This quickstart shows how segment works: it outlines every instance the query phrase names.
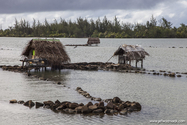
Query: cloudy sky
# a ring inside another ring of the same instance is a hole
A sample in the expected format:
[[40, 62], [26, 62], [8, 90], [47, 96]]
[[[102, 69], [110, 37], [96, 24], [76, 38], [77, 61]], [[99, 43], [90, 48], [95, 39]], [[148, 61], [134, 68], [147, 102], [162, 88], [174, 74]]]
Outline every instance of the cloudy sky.
[[14, 26], [15, 18], [19, 21], [22, 19], [24, 19], [32, 24], [33, 18], [40, 21], [40, 22], [44, 22], [45, 18], [50, 22], [54, 22], [54, 19], [60, 20], [62, 18], [68, 20], [70, 19], [75, 22], [78, 17], [97, 20], [99, 16], [101, 20], [105, 15], [109, 20], [113, 20], [115, 16], [122, 22], [127, 23], [125, 22], [134, 23], [145, 23], [150, 19], [152, 15], [157, 19], [157, 21], [163, 17], [165, 18], [173, 24], [172, 26], [178, 27], [182, 23], [187, 24], [187, 0], [0, 0], [0, 28], [6, 29], [10, 26]]

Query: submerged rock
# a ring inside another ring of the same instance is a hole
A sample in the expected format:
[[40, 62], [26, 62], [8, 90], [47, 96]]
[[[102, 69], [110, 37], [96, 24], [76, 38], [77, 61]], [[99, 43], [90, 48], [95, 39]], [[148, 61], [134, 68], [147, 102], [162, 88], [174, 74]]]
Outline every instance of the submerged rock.
[[18, 101], [18, 104], [23, 104], [24, 102], [25, 101], [22, 100]]
[[177, 75], [177, 77], [183, 77], [181, 75]]
[[128, 112], [127, 109], [125, 109], [119, 112], [121, 113], [119, 114], [123, 115], [127, 115]]
[[11, 103], [17, 103], [17, 100], [15, 99], [8, 101]]
[[97, 109], [92, 112], [94, 113], [102, 113], [103, 111], [103, 109]]
[[44, 104], [40, 102], [35, 102], [35, 107], [38, 108], [43, 106]]
[[114, 109], [114, 104], [111, 102], [109, 102], [106, 106], [107, 109]]
[[88, 107], [90, 108], [88, 109], [93, 110], [95, 110], [99, 107], [96, 105], [92, 105]]
[[112, 101], [114, 103], [120, 103], [121, 101], [122, 100], [118, 97], [114, 97]]
[[91, 113], [91, 111], [86, 105], [82, 107], [81, 112], [81, 113], [86, 114], [87, 113]]
[[70, 103], [69, 106], [70, 109], [74, 109], [79, 106], [78, 103]]
[[28, 107], [32, 108], [35, 104], [32, 100], [30, 100], [28, 101], [23, 104], [24, 106], [28, 106]]

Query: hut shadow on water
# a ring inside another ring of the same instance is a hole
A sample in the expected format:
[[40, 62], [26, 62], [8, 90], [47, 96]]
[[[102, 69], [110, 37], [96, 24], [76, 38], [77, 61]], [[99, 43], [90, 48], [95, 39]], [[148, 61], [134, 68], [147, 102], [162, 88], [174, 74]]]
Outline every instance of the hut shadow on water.
[[57, 70], [52, 70], [52, 72], [50, 68], [46, 68], [48, 69], [46, 71], [42, 71], [38, 72], [39, 71], [31, 70], [30, 73], [33, 74], [31, 75], [36, 77], [40, 79], [38, 80], [44, 80], [57, 82], [58, 85], [58, 82], [65, 82], [67, 79], [67, 75], [68, 75], [72, 72], [69, 70], [61, 70], [60, 72]]

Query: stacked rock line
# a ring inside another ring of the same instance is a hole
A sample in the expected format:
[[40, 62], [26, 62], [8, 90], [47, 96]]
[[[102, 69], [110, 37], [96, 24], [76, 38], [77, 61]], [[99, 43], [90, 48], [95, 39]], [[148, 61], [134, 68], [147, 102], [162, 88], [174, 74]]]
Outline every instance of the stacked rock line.
[[90, 98], [91, 100], [98, 101], [102, 101], [102, 99], [101, 98], [97, 98], [92, 96], [86, 91], [84, 91], [81, 87], [77, 87], [76, 90], [78, 93], [86, 97], [86, 98]]
[[150, 70], [148, 73], [148, 74], [159, 75], [167, 76], [172, 77], [182, 77], [181, 73], [182, 74], [186, 74], [184, 73], [176, 72], [176, 73], [168, 71], [167, 73], [165, 70], [159, 70], [158, 72], [154, 70]]
[[88, 46], [88, 44], [67, 44], [64, 46], [76, 46], [74, 47], [81, 46]]
[[77, 104], [79, 103], [66, 101], [61, 102], [58, 100], [54, 101], [56, 102], [50, 101], [44, 101], [43, 103], [39, 102], [35, 102], [35, 103], [31, 100], [24, 102], [23, 100], [19, 101], [15, 100], [10, 100], [10, 103], [14, 103], [23, 104], [23, 105], [28, 107], [31, 108], [35, 106], [37, 108], [41, 107], [50, 109], [54, 111], [54, 112], [58, 112], [74, 114], [83, 113], [81, 114], [86, 114], [90, 113], [95, 114], [101, 113], [110, 114], [118, 114], [125, 115], [128, 113], [135, 111], [140, 111], [141, 109], [141, 105], [137, 102], [131, 102], [127, 101], [125, 102], [118, 98], [119, 97], [114, 97], [105, 107], [105, 103], [102, 101], [101, 101], [98, 103], [93, 104], [92, 102], [88, 102], [88, 103], [84, 105], [83, 103]]
[[[133, 67], [128, 64], [115, 64], [110, 62], [106, 63], [100, 62], [91, 62], [89, 63], [85, 62], [82, 62], [78, 63], [74, 63], [62, 64], [61, 68], [64, 69], [84, 70], [93, 70], [98, 71], [96, 70], [101, 70], [106, 71], [104, 70], [116, 71], [130, 73], [136, 73], [147, 74], [160, 75], [172, 77], [182, 77], [182, 74], [186, 75], [187, 73], [185, 72], [171, 72], [169, 71], [167, 72], [163, 70], [156, 71], [154, 70], [149, 70], [137, 68]], [[1, 66], [0, 66], [3, 70], [17, 72], [21, 73], [22, 72], [26, 72], [28, 76], [30, 76], [34, 77], [35, 76], [30, 74], [32, 73], [26, 71], [31, 70], [24, 66], [24, 67], [16, 65], [12, 66], [7, 66], [3, 65]], [[42, 78], [41, 76], [40, 80], [48, 80], [48, 78]]]
[[0, 67], [4, 70], [16, 72], [26, 72], [27, 71], [27, 67], [17, 66], [19, 65], [9, 66], [4, 65]]
[[[108, 109], [104, 111], [106, 112], [104, 113], [117, 113], [119, 110], [121, 114], [127, 114], [125, 113], [135, 111], [139, 111], [141, 110], [141, 106], [138, 102], [134, 102], [126, 101], [127, 102], [122, 101], [119, 97], [114, 97], [113, 99], [109, 99], [103, 100], [101, 98], [97, 98], [92, 96], [86, 91], [84, 91], [81, 87], [77, 87], [76, 90], [78, 93], [86, 97], [86, 98], [90, 98], [92, 100], [101, 102], [105, 101], [103, 102], [109, 103], [106, 105]], [[138, 106], [138, 108], [133, 107], [134, 105]]]
[[135, 68], [131, 66], [128, 64], [116, 64], [109, 62], [105, 63], [101, 62], [92, 62], [88, 63], [86, 62], [83, 62], [79, 63], [74, 63], [64, 64], [62, 65], [62, 69], [71, 69], [86, 70], [112, 70], [116, 71], [125, 70], [138, 70], [136, 69], [140, 70], [137, 68]]

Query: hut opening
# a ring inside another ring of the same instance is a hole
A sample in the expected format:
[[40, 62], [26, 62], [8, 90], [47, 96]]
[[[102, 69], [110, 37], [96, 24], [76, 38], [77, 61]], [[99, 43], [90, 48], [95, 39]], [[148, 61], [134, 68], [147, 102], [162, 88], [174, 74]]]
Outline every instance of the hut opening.
[[141, 62], [141, 68], [143, 68], [143, 59], [145, 59], [145, 56], [149, 56], [149, 52], [148, 54], [141, 46], [137, 45], [128, 45], [124, 44], [122, 45], [115, 51], [113, 56], [118, 56], [118, 63], [121, 64], [130, 64], [131, 66], [131, 61], [135, 61], [136, 65], [136, 69], [137, 68], [137, 64], [140, 60]]
[[89, 37], [87, 43], [89, 45], [96, 44], [96, 45], [100, 44], [100, 39], [98, 38], [93, 38]]
[[62, 63], [66, 63], [70, 62], [70, 59], [65, 50], [65, 48], [61, 42], [57, 39], [32, 39], [27, 45], [23, 51], [21, 55], [25, 57], [25, 58], [26, 59], [22, 60], [22, 66], [24, 66], [24, 62], [26, 62], [26, 66], [35, 67], [45, 67], [46, 70], [46, 67], [49, 67], [57, 69], [57, 68], [60, 69]]

